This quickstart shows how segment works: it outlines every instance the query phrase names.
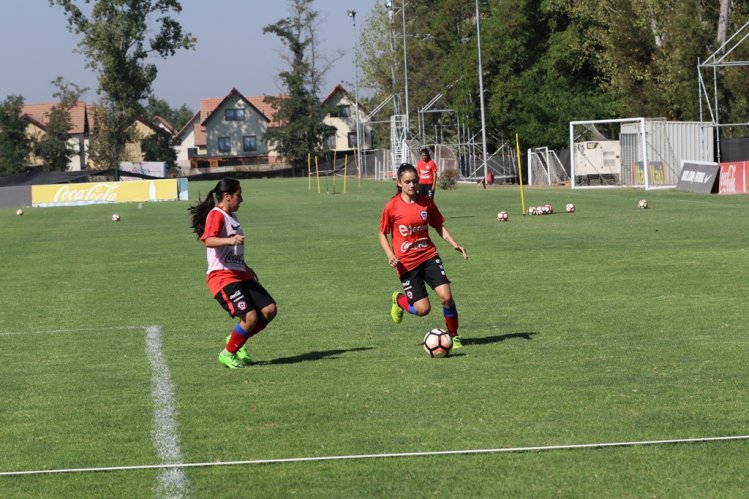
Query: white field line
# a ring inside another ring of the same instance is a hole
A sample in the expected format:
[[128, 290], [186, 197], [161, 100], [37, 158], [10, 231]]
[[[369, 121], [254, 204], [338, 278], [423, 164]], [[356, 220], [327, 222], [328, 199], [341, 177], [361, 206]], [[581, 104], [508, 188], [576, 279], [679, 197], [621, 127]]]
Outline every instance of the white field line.
[[128, 330], [137, 330], [142, 331], [148, 328], [145, 326], [116, 326], [114, 327], [97, 327], [83, 328], [69, 329], [47, 330], [16, 332], [10, 331], [0, 332], [0, 336], [14, 336], [18, 335], [41, 334], [47, 335], [48, 334], [68, 334], [75, 333], [96, 332], [105, 331]]
[[[153, 444], [162, 464], [154, 467], [161, 470], [157, 478], [155, 496], [173, 498], [186, 497], [189, 492], [189, 482], [180, 463], [182, 459], [176, 422], [176, 414], [174, 400], [174, 388], [167, 362], [163, 354], [162, 341], [162, 329], [158, 326], [118, 326], [113, 327], [98, 327], [18, 332], [0, 332], [0, 336], [9, 336], [35, 334], [69, 334], [108, 331], [123, 330], [146, 331], [145, 351], [151, 370], [151, 392], [154, 410], [152, 433]], [[13, 472], [0, 474], [0, 476], [11, 476]], [[22, 474], [36, 474], [34, 472]]]
[[308, 457], [265, 459], [222, 462], [218, 461], [198, 463], [164, 464], [79, 468], [64, 469], [0, 472], [0, 477], [9, 476], [72, 473], [159, 469], [188, 468], [222, 466], [273, 464], [346, 460], [354, 460], [384, 458], [419, 457], [449, 455], [459, 455], [501, 453], [518, 453], [540, 451], [587, 449], [673, 444], [694, 443], [741, 440], [749, 440], [749, 434], [738, 436], [708, 437], [642, 441], [579, 444], [502, 448], [495, 448], [460, 450], [414, 452]]
[[[148, 326], [146, 330], [146, 343], [145, 348], [152, 372], [151, 381], [151, 391], [154, 408], [152, 439], [158, 456], [163, 464], [168, 465], [182, 462], [176, 419], [176, 414], [174, 400], [174, 387], [167, 362], [163, 354], [162, 341], [162, 329], [157, 326]], [[183, 469], [164, 466], [159, 473], [156, 493], [156, 497], [178, 498], [188, 496], [189, 482]]]

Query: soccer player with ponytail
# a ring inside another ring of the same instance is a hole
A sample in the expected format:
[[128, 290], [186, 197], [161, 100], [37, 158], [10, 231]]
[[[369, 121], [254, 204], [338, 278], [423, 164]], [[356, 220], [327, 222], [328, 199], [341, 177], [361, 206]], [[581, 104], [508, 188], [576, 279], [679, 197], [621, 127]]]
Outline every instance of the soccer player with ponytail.
[[245, 346], [247, 340], [261, 331], [273, 320], [277, 313], [277, 307], [273, 298], [259, 282], [253, 270], [246, 265], [244, 258], [245, 234], [235, 214], [243, 200], [240, 182], [232, 178], [224, 178], [208, 193], [205, 199], [189, 209], [192, 221], [191, 225], [199, 240], [206, 246], [208, 263], [207, 284], [212, 295], [231, 316], [239, 319], [226, 340], [225, 346], [218, 357], [219, 362], [229, 368], [243, 368], [252, 362]]
[[404, 163], [397, 169], [397, 193], [388, 201], [383, 210], [378, 234], [380, 243], [390, 266], [396, 270], [403, 288], [403, 293], [396, 291], [391, 295], [391, 316], [394, 322], [398, 323], [402, 321], [404, 311], [416, 316], [425, 316], [430, 312], [431, 306], [426, 288], [427, 283], [440, 299], [447, 330], [453, 338], [454, 348], [462, 348], [460, 336], [458, 336], [458, 312], [451, 292], [450, 281], [447, 277], [440, 257], [435, 246], [428, 235], [430, 225], [446, 242], [462, 255], [464, 259], [468, 259], [466, 249], [457, 243], [444, 225], [444, 218], [430, 196], [417, 194], [418, 177], [416, 168], [410, 164]]

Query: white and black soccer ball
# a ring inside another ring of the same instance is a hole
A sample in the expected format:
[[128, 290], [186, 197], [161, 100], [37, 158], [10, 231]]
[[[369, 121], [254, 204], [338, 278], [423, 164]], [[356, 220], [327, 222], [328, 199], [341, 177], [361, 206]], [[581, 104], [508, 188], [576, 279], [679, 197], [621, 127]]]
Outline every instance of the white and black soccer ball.
[[529, 206], [527, 210], [528, 215], [535, 215], [537, 214], [536, 207], [534, 206]]
[[644, 199], [642, 199], [638, 201], [638, 208], [643, 209], [647, 209], [648, 207], [648, 201]]
[[22, 216], [24, 214], [23, 210], [19, 208], [18, 210], [17, 208], [16, 215], [18, 216]]
[[565, 211], [568, 213], [574, 213], [576, 208], [575, 209], [575, 205], [572, 203], [567, 203], [565, 207]]
[[113, 214], [111, 218], [112, 220], [112, 221], [116, 222], [120, 221], [121, 218], [119, 214], [115, 213], [116, 214]]
[[544, 210], [545, 214], [553, 214], [553, 207], [552, 205], [547, 203], [548, 204], [544, 205]]
[[508, 220], [508, 213], [505, 211], [500, 211], [497, 215], [497, 220], [503, 222]]
[[443, 329], [437, 328], [428, 331], [423, 340], [423, 345], [424, 349], [431, 357], [436, 358], [445, 357], [449, 355], [453, 345], [453, 340], [449, 333]]

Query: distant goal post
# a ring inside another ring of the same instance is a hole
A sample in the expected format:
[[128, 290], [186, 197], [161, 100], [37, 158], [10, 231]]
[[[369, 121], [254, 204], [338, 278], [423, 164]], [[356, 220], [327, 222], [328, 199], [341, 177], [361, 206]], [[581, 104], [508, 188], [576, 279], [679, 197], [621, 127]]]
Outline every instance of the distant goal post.
[[570, 146], [570, 182], [572, 188], [593, 187], [629, 187], [649, 189], [670, 188], [675, 186], [678, 180], [682, 160], [711, 160], [713, 147], [712, 142], [712, 129], [709, 123], [695, 122], [674, 122], [639, 117], [633, 118], [581, 121], [570, 122], [569, 136]]

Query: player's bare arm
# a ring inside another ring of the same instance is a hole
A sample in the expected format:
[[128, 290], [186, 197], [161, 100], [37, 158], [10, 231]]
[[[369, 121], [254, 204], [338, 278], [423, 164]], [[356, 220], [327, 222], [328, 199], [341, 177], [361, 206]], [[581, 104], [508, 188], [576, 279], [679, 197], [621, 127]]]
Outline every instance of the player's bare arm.
[[383, 250], [386, 256], [389, 265], [393, 268], [397, 267], [399, 260], [395, 255], [392, 249], [387, 235], [381, 232], [378, 232], [379, 243]]
[[437, 231], [441, 237], [457, 251], [461, 253], [464, 259], [467, 260], [468, 258], [467, 252], [465, 248], [459, 244], [455, 240], [445, 226], [440, 227]]
[[206, 238], [204, 241], [205, 246], [209, 248], [214, 248], [228, 246], [233, 246], [242, 245], [245, 238], [245, 235], [236, 234], [229, 237], [224, 238], [215, 236]]

